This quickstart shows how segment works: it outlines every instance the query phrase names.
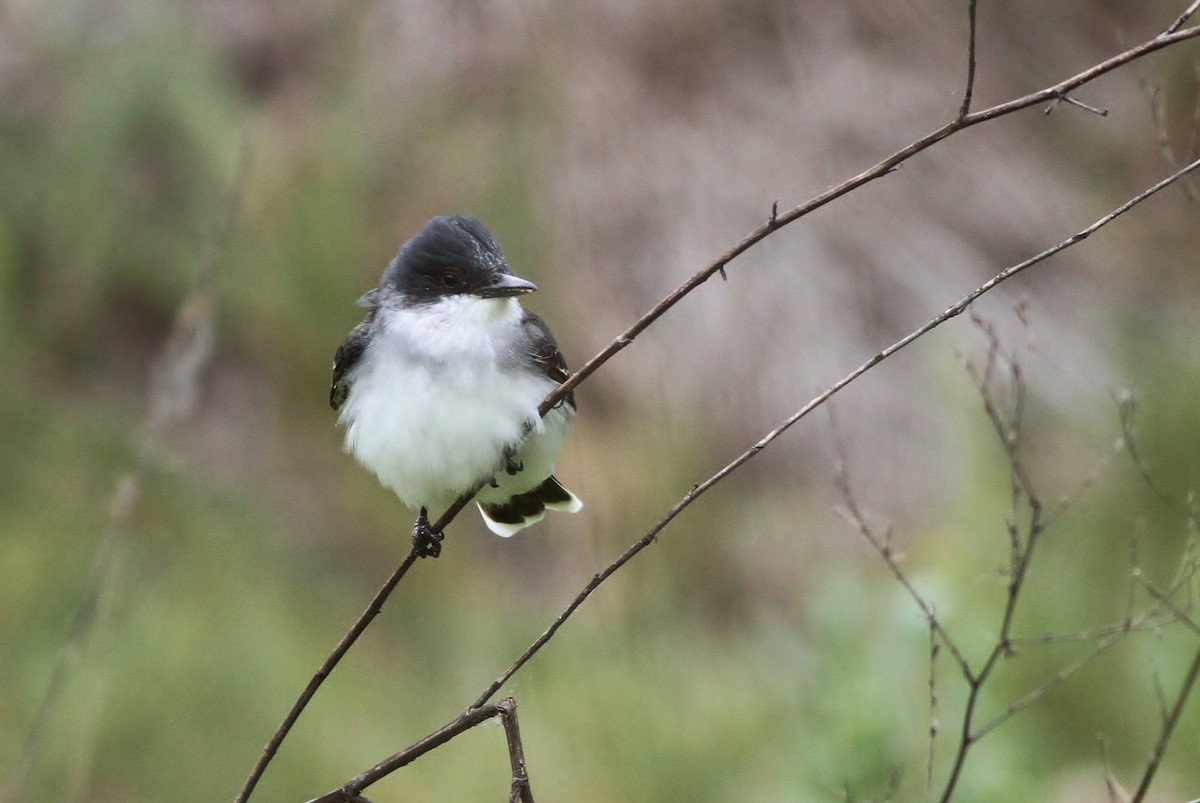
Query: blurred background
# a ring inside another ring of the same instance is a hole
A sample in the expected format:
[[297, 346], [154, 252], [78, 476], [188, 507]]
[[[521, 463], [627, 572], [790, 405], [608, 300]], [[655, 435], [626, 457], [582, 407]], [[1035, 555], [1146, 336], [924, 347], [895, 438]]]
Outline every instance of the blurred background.
[[[571, 364], [581, 365], [654, 302], [768, 218], [855, 174], [951, 118], [960, 104], [966, 51], [966, 2], [832, 3], [753, 0], [252, 1], [0, 1], [0, 733], [0, 771], [12, 800], [65, 801], [231, 800], [293, 699], [408, 548], [412, 515], [344, 452], [327, 400], [332, 354], [362, 313], [355, 305], [400, 244], [435, 213], [474, 213], [496, 233], [516, 271], [543, 288], [527, 302], [552, 325]], [[418, 563], [365, 636], [321, 690], [262, 781], [254, 800], [308, 800], [454, 717], [533, 640], [578, 590], [680, 498], [831, 383], [998, 271], [1064, 239], [1172, 170], [1163, 139], [1182, 162], [1195, 157], [1200, 44], [1191, 41], [1098, 80], [1076, 94], [1107, 117], [1068, 105], [1026, 111], [960, 134], [880, 180], [775, 234], [690, 296], [579, 389], [579, 417], [556, 472], [587, 504], [507, 541], [489, 535], [472, 509], [452, 524], [442, 559]], [[928, 625], [878, 555], [838, 513], [836, 429], [820, 410], [686, 511], [653, 546], [611, 579], [513, 683], [536, 797], [552, 801], [815, 800], [923, 799], [930, 748], [930, 653]], [[1131, 564], [1165, 587], [1189, 554], [1188, 496], [1200, 483], [1200, 207], [1176, 186], [986, 298], [976, 309], [1019, 363], [1025, 395], [1022, 458], [1047, 505], [1092, 479], [1045, 533], [1013, 633], [1069, 633], [1116, 623], [1152, 601], [1130, 588]], [[966, 368], [986, 363], [985, 330], [962, 316], [865, 375], [832, 404], [856, 500], [903, 553], [904, 567], [972, 661], [982, 661], [999, 627], [1009, 560], [1010, 469]], [[956, 800], [1105, 801], [1107, 776], [1135, 787], [1197, 641], [1179, 624], [1134, 633], [973, 748]], [[1162, 30], [1183, 10], [1183, 0], [980, 3], [977, 109], [1043, 88]], [[146, 453], [151, 368], [205, 260], [215, 266], [212, 349], [192, 408]], [[367, 791], [374, 800], [501, 800], [509, 782], [501, 730], [490, 725], [467, 734]], [[1089, 648], [1079, 641], [1022, 647], [984, 690], [981, 717], [992, 718]], [[1200, 798], [1200, 703], [1182, 717], [1150, 800]], [[942, 789], [967, 687], [944, 649], [933, 667], [937, 705], [932, 790]], [[1138, 444], [1154, 488], [1125, 455], [1105, 461], [1122, 432], [1115, 397], [1136, 387]], [[139, 477], [129, 511], [110, 514], [122, 477]]]

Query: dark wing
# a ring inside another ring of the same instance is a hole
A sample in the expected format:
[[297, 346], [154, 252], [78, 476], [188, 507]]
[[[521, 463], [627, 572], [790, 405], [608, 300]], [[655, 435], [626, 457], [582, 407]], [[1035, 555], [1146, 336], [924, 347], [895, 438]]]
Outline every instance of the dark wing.
[[[565, 360], [551, 332], [544, 322], [534, 313], [524, 310], [522, 324], [529, 341], [528, 355], [545, 376], [560, 384], [567, 379], [570, 373]], [[571, 408], [575, 409], [574, 391], [567, 393], [564, 400]]]
[[369, 337], [370, 331], [374, 324], [375, 310], [371, 309], [366, 318], [351, 331], [343, 343], [336, 351], [333, 364], [333, 371], [329, 401], [333, 410], [338, 411], [347, 398], [352, 380], [352, 370], [357, 365], [365, 350]]

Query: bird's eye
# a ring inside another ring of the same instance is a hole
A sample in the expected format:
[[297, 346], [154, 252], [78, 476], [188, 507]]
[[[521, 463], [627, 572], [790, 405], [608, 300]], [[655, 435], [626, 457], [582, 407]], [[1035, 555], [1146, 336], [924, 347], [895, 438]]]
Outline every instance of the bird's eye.
[[461, 279], [457, 274], [450, 272], [446, 272], [441, 275], [440, 280], [444, 289], [451, 290], [456, 290], [460, 288], [461, 284]]

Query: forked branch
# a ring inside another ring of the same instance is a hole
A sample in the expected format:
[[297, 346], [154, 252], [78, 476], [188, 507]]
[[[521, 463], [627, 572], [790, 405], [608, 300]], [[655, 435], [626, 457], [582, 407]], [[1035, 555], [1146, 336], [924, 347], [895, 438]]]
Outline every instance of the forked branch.
[[[653, 542], [671, 522], [697, 499], [762, 451], [781, 435], [875, 365], [964, 311], [977, 299], [1008, 279], [1057, 253], [1086, 239], [1089, 235], [1194, 170], [1200, 168], [1200, 159], [1134, 196], [1123, 204], [1071, 237], [1027, 260], [1004, 270], [966, 295], [958, 302], [866, 361], [795, 412], [720, 470], [690, 490], [640, 538], [600, 572], [596, 574], [536, 640], [495, 680], [490, 684], [465, 713], [434, 733], [439, 733], [479, 710], [538, 652], [550, 641], [558, 630], [601, 584]], [[975, 675], [974, 696], [978, 695], [981, 677], [991, 672], [997, 656]], [[969, 723], [962, 739], [968, 744], [977, 737]], [[376, 765], [393, 767], [393, 762], [401, 753]], [[362, 791], [352, 781], [341, 788], [345, 790]], [[370, 775], [371, 783], [383, 776]], [[959, 655], [960, 666], [966, 665]]]
[[359, 803], [366, 800], [359, 793], [376, 781], [478, 725], [498, 717], [504, 727], [512, 774], [509, 801], [513, 803], [534, 803], [532, 795], [516, 713], [516, 703], [511, 697], [498, 702], [470, 709], [461, 716], [417, 742], [366, 771], [339, 788], [312, 800], [308, 803]]
[[[723, 272], [732, 261], [777, 230], [895, 169], [900, 163], [964, 129], [1058, 98], [1097, 78], [1146, 55], [1200, 36], [1200, 26], [1184, 28], [1200, 0], [1161, 34], [1045, 89], [977, 112], [969, 112], [974, 76], [975, 1], [969, 3], [971, 43], [966, 87], [959, 113], [951, 120], [869, 168], [800, 205], [781, 213], [775, 205], [768, 220], [673, 290], [588, 361], [543, 401], [538, 410], [542, 416], [682, 299], [714, 275]], [[1134, 198], [1068, 240], [1020, 264], [1010, 267], [916, 330], [879, 353], [812, 400], [724, 468], [686, 494], [647, 533], [593, 579], [515, 663], [495, 680], [462, 716], [468, 716], [486, 704], [517, 670], [527, 662], [601, 583], [654, 540], [658, 533], [692, 502], [863, 373], [943, 323], [962, 313], [973, 301], [1002, 282], [1083, 239], [1118, 216], [1200, 166], [1200, 162], [1194, 162]], [[365, 629], [418, 555], [411, 551], [307, 685], [269, 741], [234, 802], [245, 803], [289, 731], [317, 689]], [[463, 497], [433, 525], [436, 531], [442, 531], [471, 498]]]

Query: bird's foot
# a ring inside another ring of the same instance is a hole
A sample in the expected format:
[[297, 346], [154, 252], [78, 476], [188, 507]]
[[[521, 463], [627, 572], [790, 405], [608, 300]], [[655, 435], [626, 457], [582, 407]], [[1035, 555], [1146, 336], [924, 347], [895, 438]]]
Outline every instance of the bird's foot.
[[412, 530], [413, 547], [419, 557], [423, 558], [427, 557], [436, 558], [440, 555], [444, 536], [442, 532], [433, 530], [428, 520], [426, 508], [422, 507]]

